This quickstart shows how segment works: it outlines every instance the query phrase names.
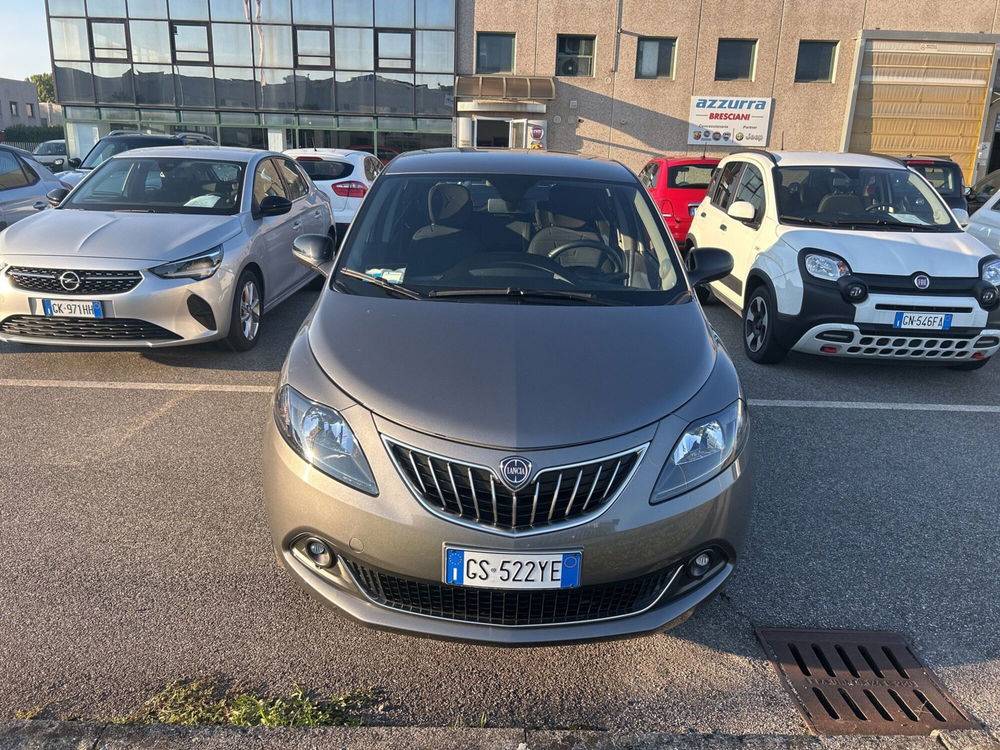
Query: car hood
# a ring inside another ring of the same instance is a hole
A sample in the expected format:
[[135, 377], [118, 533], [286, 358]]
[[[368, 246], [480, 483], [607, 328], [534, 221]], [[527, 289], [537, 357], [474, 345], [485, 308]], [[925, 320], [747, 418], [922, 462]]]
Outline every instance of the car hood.
[[240, 216], [223, 216], [184, 214], [154, 214], [60, 209], [42, 211], [12, 225], [0, 237], [0, 251], [3, 255], [82, 257], [128, 259], [162, 262], [181, 258], [207, 250], [232, 237], [240, 231]]
[[979, 277], [979, 260], [992, 253], [982, 242], [964, 232], [918, 232], [858, 231], [782, 227], [781, 239], [798, 252], [806, 248], [824, 250], [842, 257], [855, 273], [909, 276], [918, 271], [937, 277]]
[[69, 171], [61, 172], [59, 175], [59, 179], [69, 185], [74, 186], [78, 183], [91, 172], [88, 170], [71, 170]]
[[606, 307], [413, 301], [326, 292], [310, 323], [309, 342], [315, 358], [334, 383], [352, 398], [380, 416], [423, 432], [471, 444], [523, 450], [585, 443], [621, 435], [656, 421], [681, 407], [705, 384], [716, 362], [716, 348], [698, 304]]

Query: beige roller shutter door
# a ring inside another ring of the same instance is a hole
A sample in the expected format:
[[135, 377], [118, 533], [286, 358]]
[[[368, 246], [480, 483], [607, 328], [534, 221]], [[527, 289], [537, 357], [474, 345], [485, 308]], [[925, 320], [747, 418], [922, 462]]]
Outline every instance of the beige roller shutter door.
[[850, 151], [883, 153], [892, 155], [923, 154], [950, 156], [962, 166], [967, 180], [971, 180], [989, 91], [994, 45], [990, 43], [937, 42], [869, 39], [865, 43], [849, 145]]

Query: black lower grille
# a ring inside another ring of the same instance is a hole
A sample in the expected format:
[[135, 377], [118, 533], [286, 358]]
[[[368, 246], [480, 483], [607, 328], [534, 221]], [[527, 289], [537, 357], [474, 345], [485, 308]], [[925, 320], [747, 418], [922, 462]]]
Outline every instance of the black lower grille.
[[15, 266], [8, 269], [7, 273], [14, 287], [29, 291], [45, 292], [63, 295], [69, 294], [80, 295], [103, 295], [123, 293], [131, 290], [143, 279], [139, 271], [106, 271], [53, 269]]
[[180, 336], [159, 326], [142, 320], [126, 318], [113, 318], [99, 319], [19, 315], [6, 318], [0, 325], [0, 332], [8, 335], [39, 338], [80, 339], [93, 340], [178, 340]]
[[567, 589], [527, 590], [504, 590], [480, 589], [405, 579], [346, 560], [352, 574], [367, 595], [382, 605], [411, 613], [473, 623], [510, 626], [549, 625], [604, 619], [637, 613], [653, 604], [670, 582], [677, 567], [669, 568], [626, 581]]

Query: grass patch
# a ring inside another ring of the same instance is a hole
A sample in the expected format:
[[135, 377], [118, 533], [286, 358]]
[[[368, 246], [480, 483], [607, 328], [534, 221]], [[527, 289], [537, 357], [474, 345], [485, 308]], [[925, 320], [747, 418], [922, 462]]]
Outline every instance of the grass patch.
[[37, 706], [32, 708], [18, 711], [14, 713], [14, 718], [20, 720], [33, 720], [38, 718], [44, 710], [44, 706]]

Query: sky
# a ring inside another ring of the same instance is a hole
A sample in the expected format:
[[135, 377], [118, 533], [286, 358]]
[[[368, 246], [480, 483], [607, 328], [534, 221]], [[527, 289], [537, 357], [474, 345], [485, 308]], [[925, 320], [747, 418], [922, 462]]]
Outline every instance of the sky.
[[50, 71], [51, 66], [45, 17], [44, 0], [0, 0], [0, 77], [22, 80], [31, 74]]

